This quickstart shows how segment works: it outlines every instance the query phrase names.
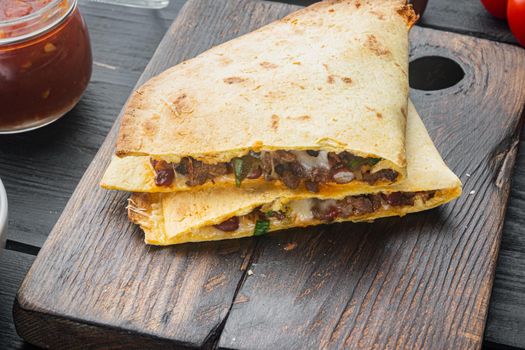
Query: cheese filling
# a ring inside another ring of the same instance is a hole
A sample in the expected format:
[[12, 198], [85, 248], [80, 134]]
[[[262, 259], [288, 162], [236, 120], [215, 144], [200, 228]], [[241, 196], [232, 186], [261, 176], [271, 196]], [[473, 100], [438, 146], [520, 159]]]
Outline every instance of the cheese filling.
[[260, 206], [250, 213], [239, 217], [235, 216], [213, 227], [225, 232], [236, 231], [244, 224], [251, 223], [250, 227], [254, 224], [254, 236], [266, 233], [272, 224], [294, 224], [298, 225], [311, 223], [313, 221], [317, 221], [329, 223], [339, 219], [364, 216], [394, 208], [419, 206], [435, 197], [437, 191], [422, 191], [418, 192], [398, 192], [348, 196], [340, 200], [330, 199], [323, 200], [314, 198], [292, 201], [286, 204], [278, 211], [272, 210], [264, 212]]
[[236, 158], [227, 163], [207, 164], [187, 156], [178, 163], [171, 163], [161, 160], [151, 159], [151, 164], [155, 173], [155, 182], [157, 186], [171, 186], [174, 182], [178, 185], [182, 183], [188, 186], [198, 186], [224, 175], [233, 175], [238, 187], [246, 179], [255, 179], [262, 178], [266, 181], [279, 181], [291, 189], [296, 189], [303, 185], [309, 192], [319, 193], [319, 186], [327, 183], [344, 184], [357, 180], [366, 182], [370, 184], [383, 183], [391, 183], [397, 179], [398, 173], [391, 169], [381, 169], [373, 171], [376, 164], [380, 162], [380, 158], [366, 158], [357, 156], [345, 151], [340, 153], [313, 150], [301, 151], [292, 151], [278, 150], [270, 152], [251, 152], [245, 156]]

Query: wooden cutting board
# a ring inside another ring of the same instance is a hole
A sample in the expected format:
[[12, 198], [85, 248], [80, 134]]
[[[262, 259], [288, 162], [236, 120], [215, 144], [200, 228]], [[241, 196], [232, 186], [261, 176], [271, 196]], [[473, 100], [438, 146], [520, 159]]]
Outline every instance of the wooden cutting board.
[[[456, 61], [465, 74], [457, 85], [436, 91], [411, 90], [412, 98], [444, 159], [465, 183], [463, 197], [443, 207], [403, 218], [384, 219], [372, 224], [338, 224], [286, 231], [262, 237], [159, 248], [144, 245], [141, 231], [126, 220], [126, 193], [102, 190], [97, 185], [113, 151], [118, 121], [84, 176], [20, 288], [14, 308], [17, 331], [26, 341], [43, 347], [62, 348], [233, 348], [237, 349], [382, 348], [468, 349], [481, 346], [490, 293], [525, 101], [525, 51], [512, 46], [466, 36], [416, 27], [411, 32], [411, 59], [438, 55]], [[189, 0], [164, 38], [138, 84], [161, 71], [208, 48], [273, 21], [298, 8], [290, 5], [257, 1], [229, 0]], [[434, 86], [456, 74], [441, 61], [412, 67], [411, 78], [414, 84]]]

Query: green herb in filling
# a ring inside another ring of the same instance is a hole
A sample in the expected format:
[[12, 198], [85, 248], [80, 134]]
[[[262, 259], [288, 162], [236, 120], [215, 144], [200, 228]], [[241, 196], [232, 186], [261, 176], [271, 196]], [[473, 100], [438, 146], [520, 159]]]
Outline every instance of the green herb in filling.
[[352, 156], [347, 160], [346, 164], [348, 169], [354, 171], [358, 170], [364, 165], [370, 165], [372, 166], [378, 163], [381, 159], [382, 158], [365, 158], [356, 156]]
[[375, 165], [376, 164], [380, 161], [381, 161], [381, 158], [366, 158], [368, 159], [368, 163], [371, 165]]
[[242, 173], [243, 165], [243, 159], [241, 158], [236, 158], [234, 159], [233, 160], [233, 165], [235, 176], [235, 182], [237, 187], [240, 187], [241, 185], [242, 180], [247, 176], [245, 174], [243, 178], [243, 171]]
[[258, 236], [266, 234], [269, 230], [270, 224], [269, 220], [257, 220], [254, 230], [254, 236]]
[[234, 174], [235, 174], [236, 186], [240, 187], [242, 182], [252, 171], [258, 164], [258, 160], [251, 155], [247, 155], [240, 158], [234, 158], [232, 162], [233, 162]]

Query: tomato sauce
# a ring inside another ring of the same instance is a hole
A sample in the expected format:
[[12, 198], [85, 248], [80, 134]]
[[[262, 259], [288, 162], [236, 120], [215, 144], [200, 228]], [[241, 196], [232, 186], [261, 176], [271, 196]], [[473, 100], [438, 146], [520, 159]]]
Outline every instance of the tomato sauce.
[[0, 3], [0, 21], [1, 21], [19, 18], [30, 14], [44, 7], [52, 1], [50, 0], [2, 0]]
[[[57, 119], [75, 106], [86, 88], [91, 75], [92, 59], [87, 28], [76, 6], [52, 28], [27, 39], [0, 45], [0, 132], [11, 132], [29, 129], [46, 124]], [[0, 0], [0, 21], [26, 15], [44, 7], [53, 0]], [[3, 37], [9, 37], [10, 32], [4, 30]]]

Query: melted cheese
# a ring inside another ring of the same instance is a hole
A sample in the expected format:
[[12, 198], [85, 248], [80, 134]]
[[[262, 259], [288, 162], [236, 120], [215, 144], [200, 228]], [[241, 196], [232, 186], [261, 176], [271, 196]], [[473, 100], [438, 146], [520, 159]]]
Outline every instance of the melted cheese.
[[311, 156], [305, 151], [291, 151], [297, 157], [297, 161], [307, 170], [310, 170], [314, 168], [320, 168], [329, 169], [330, 167], [327, 155], [329, 153], [325, 151], [319, 151], [318, 157]]
[[300, 222], [305, 222], [309, 221], [313, 219], [312, 209], [313, 201], [312, 199], [306, 199], [302, 200], [290, 201], [289, 206], [291, 211], [290, 215]]

